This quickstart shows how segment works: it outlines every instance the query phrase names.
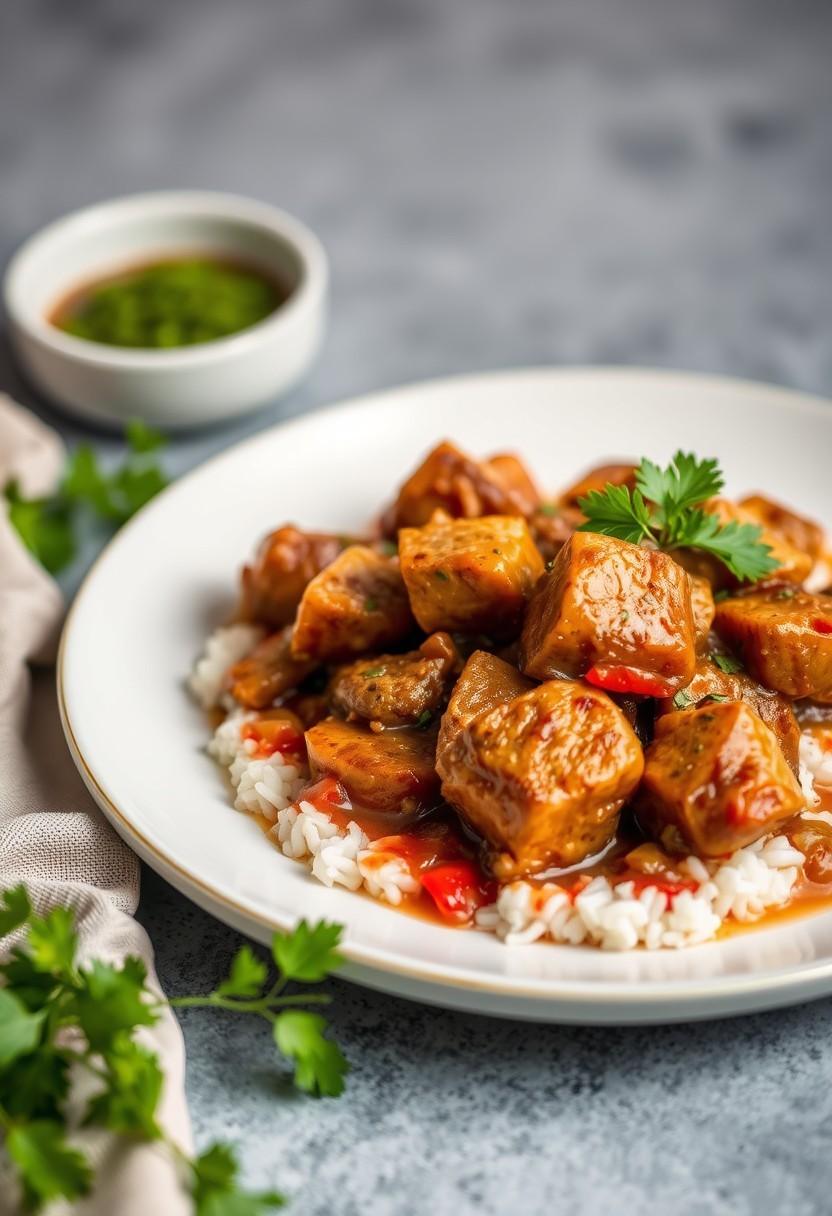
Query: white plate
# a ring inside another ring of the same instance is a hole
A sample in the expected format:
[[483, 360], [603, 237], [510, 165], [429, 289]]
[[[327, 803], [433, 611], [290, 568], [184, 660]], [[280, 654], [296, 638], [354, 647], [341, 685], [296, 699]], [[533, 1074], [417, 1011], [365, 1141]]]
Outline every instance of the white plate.
[[234, 600], [237, 570], [263, 532], [285, 520], [346, 533], [366, 523], [428, 447], [445, 435], [480, 454], [512, 448], [527, 458], [544, 487], [557, 488], [603, 457], [647, 455], [666, 459], [678, 445], [721, 458], [731, 492], [763, 488], [821, 518], [832, 521], [832, 411], [825, 403], [775, 388], [698, 376], [630, 370], [531, 370], [448, 380], [367, 397], [278, 426], [230, 450], [168, 489], [117, 536], [88, 576], [66, 624], [59, 672], [62, 712], [69, 745], [89, 788], [120, 834], [165, 878], [218, 918], [262, 941], [301, 916], [343, 921], [349, 979], [412, 998], [488, 1013], [547, 1020], [625, 1023], [717, 1016], [786, 1004], [832, 992], [832, 912], [799, 918], [684, 951], [616, 954], [550, 944], [507, 948], [490, 935], [442, 928], [343, 890], [328, 890], [271, 847], [254, 821], [231, 810], [220, 772], [204, 754], [208, 725], [184, 694], [182, 681], [206, 634], [224, 618]]

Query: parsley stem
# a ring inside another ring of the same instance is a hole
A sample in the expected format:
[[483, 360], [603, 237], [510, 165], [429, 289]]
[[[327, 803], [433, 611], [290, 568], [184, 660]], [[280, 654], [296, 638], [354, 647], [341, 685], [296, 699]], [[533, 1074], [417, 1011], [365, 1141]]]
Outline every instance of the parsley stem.
[[169, 1003], [172, 1007], [181, 1008], [213, 1007], [231, 1011], [266, 1014], [271, 1005], [283, 1007], [312, 1004], [319, 1005], [330, 1003], [331, 999], [328, 994], [302, 993], [285, 996], [273, 996], [271, 992], [260, 998], [244, 999], [222, 996], [216, 993], [172, 998]]

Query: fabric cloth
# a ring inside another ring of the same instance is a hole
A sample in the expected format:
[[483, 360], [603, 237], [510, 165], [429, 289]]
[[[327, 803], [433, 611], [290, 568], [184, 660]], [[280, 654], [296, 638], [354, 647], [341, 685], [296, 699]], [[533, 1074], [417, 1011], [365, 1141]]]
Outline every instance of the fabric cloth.
[[[129, 954], [141, 956], [148, 968], [150, 987], [158, 992], [151, 945], [145, 932], [133, 918], [139, 895], [139, 863], [92, 803], [72, 763], [60, 729], [52, 668], [62, 614], [61, 596], [55, 584], [22, 546], [4, 511], [0, 507], [0, 889], [24, 882], [36, 909], [43, 913], [59, 903], [75, 909], [82, 961], [97, 957], [116, 963]], [[131, 1145], [100, 1132], [82, 1132], [78, 1138], [93, 1162], [96, 1178], [94, 1193], [72, 1209], [79, 1216], [183, 1216], [192, 1210], [169, 1154], [159, 1145]], [[6, 396], [0, 394], [0, 488], [14, 477], [27, 497], [49, 494], [63, 468], [64, 450], [57, 436]], [[160, 1111], [161, 1122], [183, 1150], [191, 1152], [191, 1133], [184, 1092], [184, 1048], [178, 1024], [168, 1007], [158, 1025], [141, 1033], [145, 1043], [157, 1052], [165, 1071], [165, 1086]], [[0, 1191], [0, 1212], [12, 1211], [12, 1197]]]

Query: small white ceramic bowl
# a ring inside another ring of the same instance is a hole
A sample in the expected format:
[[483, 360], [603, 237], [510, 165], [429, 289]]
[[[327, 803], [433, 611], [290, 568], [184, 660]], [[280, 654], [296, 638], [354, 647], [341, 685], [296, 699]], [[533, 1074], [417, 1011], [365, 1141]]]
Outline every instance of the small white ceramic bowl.
[[[298, 221], [272, 206], [236, 196], [209, 192], [166, 192], [136, 195], [88, 207], [50, 225], [28, 240], [11, 260], [4, 279], [4, 297], [12, 341], [22, 367], [40, 390], [72, 413], [100, 423], [121, 425], [132, 416], [166, 429], [183, 429], [208, 424], [256, 410], [292, 386], [306, 371], [320, 345], [325, 319], [328, 277], [326, 254], [316, 236]], [[190, 252], [221, 255], [254, 264], [292, 287], [287, 301], [262, 322], [229, 337], [193, 346], [161, 350], [128, 349], [86, 341], [60, 331], [46, 318], [63, 297], [81, 285], [132, 265]]]

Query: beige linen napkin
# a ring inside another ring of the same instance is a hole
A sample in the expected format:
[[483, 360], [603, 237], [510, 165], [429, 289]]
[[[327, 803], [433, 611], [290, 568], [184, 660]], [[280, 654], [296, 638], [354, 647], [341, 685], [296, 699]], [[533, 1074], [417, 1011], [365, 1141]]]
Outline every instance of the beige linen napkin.
[[[51, 663], [62, 614], [61, 597], [54, 583], [25, 551], [0, 506], [0, 889], [23, 881], [40, 913], [59, 903], [74, 908], [78, 921], [82, 960], [97, 957], [116, 962], [128, 954], [140, 955], [147, 964], [151, 986], [158, 991], [150, 941], [133, 917], [139, 897], [139, 863], [93, 805], [74, 768], [61, 734]], [[73, 1209], [80, 1216], [185, 1216], [191, 1209], [167, 1152], [159, 1146], [128, 1145], [102, 1133], [83, 1133], [81, 1139], [96, 1169], [95, 1193]], [[51, 492], [63, 464], [64, 450], [57, 436], [4, 395], [0, 395], [0, 488], [13, 476], [28, 497]], [[184, 1150], [191, 1150], [191, 1133], [184, 1093], [184, 1050], [179, 1026], [168, 1008], [159, 1024], [142, 1034], [163, 1062], [166, 1080], [160, 1112], [161, 1122]], [[0, 1184], [0, 1212], [13, 1211], [11, 1193]]]

